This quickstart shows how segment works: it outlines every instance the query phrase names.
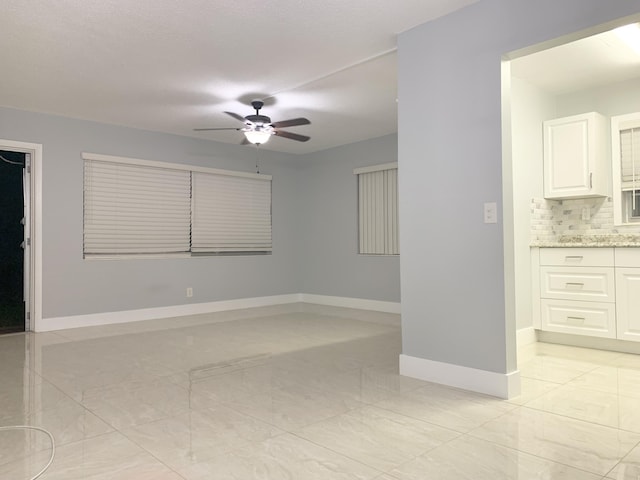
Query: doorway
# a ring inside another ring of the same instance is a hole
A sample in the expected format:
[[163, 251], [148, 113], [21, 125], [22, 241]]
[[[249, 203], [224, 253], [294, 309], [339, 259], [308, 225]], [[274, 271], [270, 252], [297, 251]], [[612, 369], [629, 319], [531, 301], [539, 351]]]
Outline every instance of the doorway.
[[29, 153], [0, 150], [0, 292], [0, 334], [26, 331], [28, 327], [29, 301], [29, 238], [28, 234], [30, 222], [29, 215]]
[[[510, 142], [505, 148], [503, 169], [508, 185], [503, 187], [505, 202], [512, 209], [511, 224], [505, 238], [511, 248], [511, 280], [517, 335], [525, 344], [537, 340], [546, 342], [573, 343], [582, 346], [603, 346], [606, 342], [578, 334], [572, 337], [541, 329], [540, 296], [532, 297], [532, 290], [539, 285], [539, 267], [532, 265], [530, 245], [561, 245], [561, 238], [615, 235], [619, 232], [614, 223], [613, 205], [610, 199], [584, 198], [558, 200], [545, 198], [543, 176], [544, 145], [542, 127], [545, 121], [596, 112], [608, 117], [635, 112], [640, 98], [640, 67], [638, 53], [625, 40], [615, 24], [611, 23], [508, 54], [503, 65], [503, 112], [508, 121], [503, 132]], [[620, 19], [616, 23], [633, 25], [640, 17]], [[624, 227], [619, 233], [639, 234], [640, 228]]]

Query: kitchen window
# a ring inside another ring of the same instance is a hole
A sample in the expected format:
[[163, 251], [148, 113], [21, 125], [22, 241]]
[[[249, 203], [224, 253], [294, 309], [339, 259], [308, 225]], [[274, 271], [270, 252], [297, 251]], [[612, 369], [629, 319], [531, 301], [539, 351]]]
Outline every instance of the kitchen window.
[[176, 164], [84, 153], [84, 204], [83, 253], [85, 258], [173, 257], [203, 255], [242, 254], [264, 254], [272, 251], [271, 208], [271, 176]]
[[399, 255], [398, 220], [398, 167], [396, 162], [386, 164], [353, 169], [358, 178], [358, 211], [359, 233], [359, 253], [369, 255]]
[[612, 175], [613, 181], [614, 223], [618, 225], [628, 225], [640, 223], [640, 112], [612, 117]]

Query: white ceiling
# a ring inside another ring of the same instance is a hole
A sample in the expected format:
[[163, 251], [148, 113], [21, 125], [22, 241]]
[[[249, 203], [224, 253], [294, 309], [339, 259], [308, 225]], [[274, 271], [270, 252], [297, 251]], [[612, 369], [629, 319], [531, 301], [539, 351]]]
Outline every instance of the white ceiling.
[[254, 0], [3, 0], [0, 19], [1, 45], [0, 105], [4, 106], [233, 143], [241, 141], [240, 132], [193, 132], [192, 128], [238, 126], [223, 110], [235, 112], [243, 116], [253, 113], [248, 105], [250, 99], [268, 97], [263, 112], [276, 121], [305, 115], [313, 124], [289, 129], [313, 137], [305, 144], [275, 137], [262, 148], [291, 153], [307, 153], [395, 132], [397, 127], [396, 100], [396, 34], [478, 0], [280, 0], [276, 1]]
[[511, 75], [524, 79], [550, 93], [560, 95], [625, 81], [640, 77], [640, 53], [624, 42], [612, 30], [580, 40], [538, 52], [534, 54], [516, 59], [511, 62]]

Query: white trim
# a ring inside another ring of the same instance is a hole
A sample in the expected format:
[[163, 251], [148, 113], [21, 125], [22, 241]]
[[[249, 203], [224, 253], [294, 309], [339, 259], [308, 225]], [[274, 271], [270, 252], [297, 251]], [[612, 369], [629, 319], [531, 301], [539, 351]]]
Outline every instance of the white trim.
[[531, 286], [532, 316], [532, 325], [534, 329], [540, 329], [542, 324], [541, 304], [540, 277], [540, 248], [532, 247], [531, 250], [531, 276], [532, 282]]
[[97, 313], [62, 317], [46, 318], [41, 320], [36, 331], [41, 332], [59, 330], [82, 327], [124, 323], [173, 317], [177, 317], [218, 312], [300, 302], [300, 294], [290, 294], [288, 295], [280, 295], [229, 300], [192, 304], [179, 305], [124, 311]]
[[323, 305], [400, 314], [400, 304], [396, 302], [388, 302], [353, 298], [306, 294], [299, 293], [218, 301], [202, 303], [169, 306], [125, 311], [107, 312], [40, 319], [36, 331], [41, 332], [83, 327], [114, 324], [202, 314], [242, 309], [286, 304], [302, 302]]
[[308, 303], [332, 306], [375, 311], [387, 313], [401, 314], [400, 302], [392, 302], [355, 298], [320, 295], [300, 293], [299, 296], [301, 302]]
[[406, 376], [454, 387], [490, 395], [506, 399], [520, 395], [520, 374], [518, 370], [507, 374], [492, 372], [435, 361], [401, 354], [400, 359], [400, 374]]
[[554, 332], [540, 330], [536, 333], [540, 342], [574, 346], [578, 347], [628, 353], [640, 355], [640, 342], [608, 338], [593, 337], [589, 336]]
[[221, 175], [250, 178], [265, 180], [272, 180], [272, 175], [259, 174], [248, 172], [233, 171], [213, 168], [159, 161], [132, 158], [82, 152], [82, 159], [89, 160], [132, 164], [152, 167], [191, 171], [210, 173]]
[[31, 154], [31, 275], [30, 302], [31, 300], [30, 317], [31, 330], [36, 331], [37, 325], [42, 319], [42, 174], [43, 148], [42, 144], [5, 140], [0, 139], [0, 149], [3, 150], [27, 153]]
[[359, 174], [368, 173], [379, 171], [395, 169], [398, 169], [398, 162], [392, 162], [388, 163], [370, 166], [354, 168], [353, 173], [357, 175]]
[[532, 344], [537, 342], [537, 335], [536, 331], [533, 326], [529, 327], [523, 328], [516, 330], [516, 344], [517, 348]]

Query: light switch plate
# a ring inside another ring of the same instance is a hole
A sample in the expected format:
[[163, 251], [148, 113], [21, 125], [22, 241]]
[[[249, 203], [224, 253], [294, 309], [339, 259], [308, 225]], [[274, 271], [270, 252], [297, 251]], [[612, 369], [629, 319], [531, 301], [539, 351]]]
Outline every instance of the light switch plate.
[[489, 202], [484, 204], [484, 223], [489, 224], [494, 224], [498, 222], [497, 213], [497, 202]]

